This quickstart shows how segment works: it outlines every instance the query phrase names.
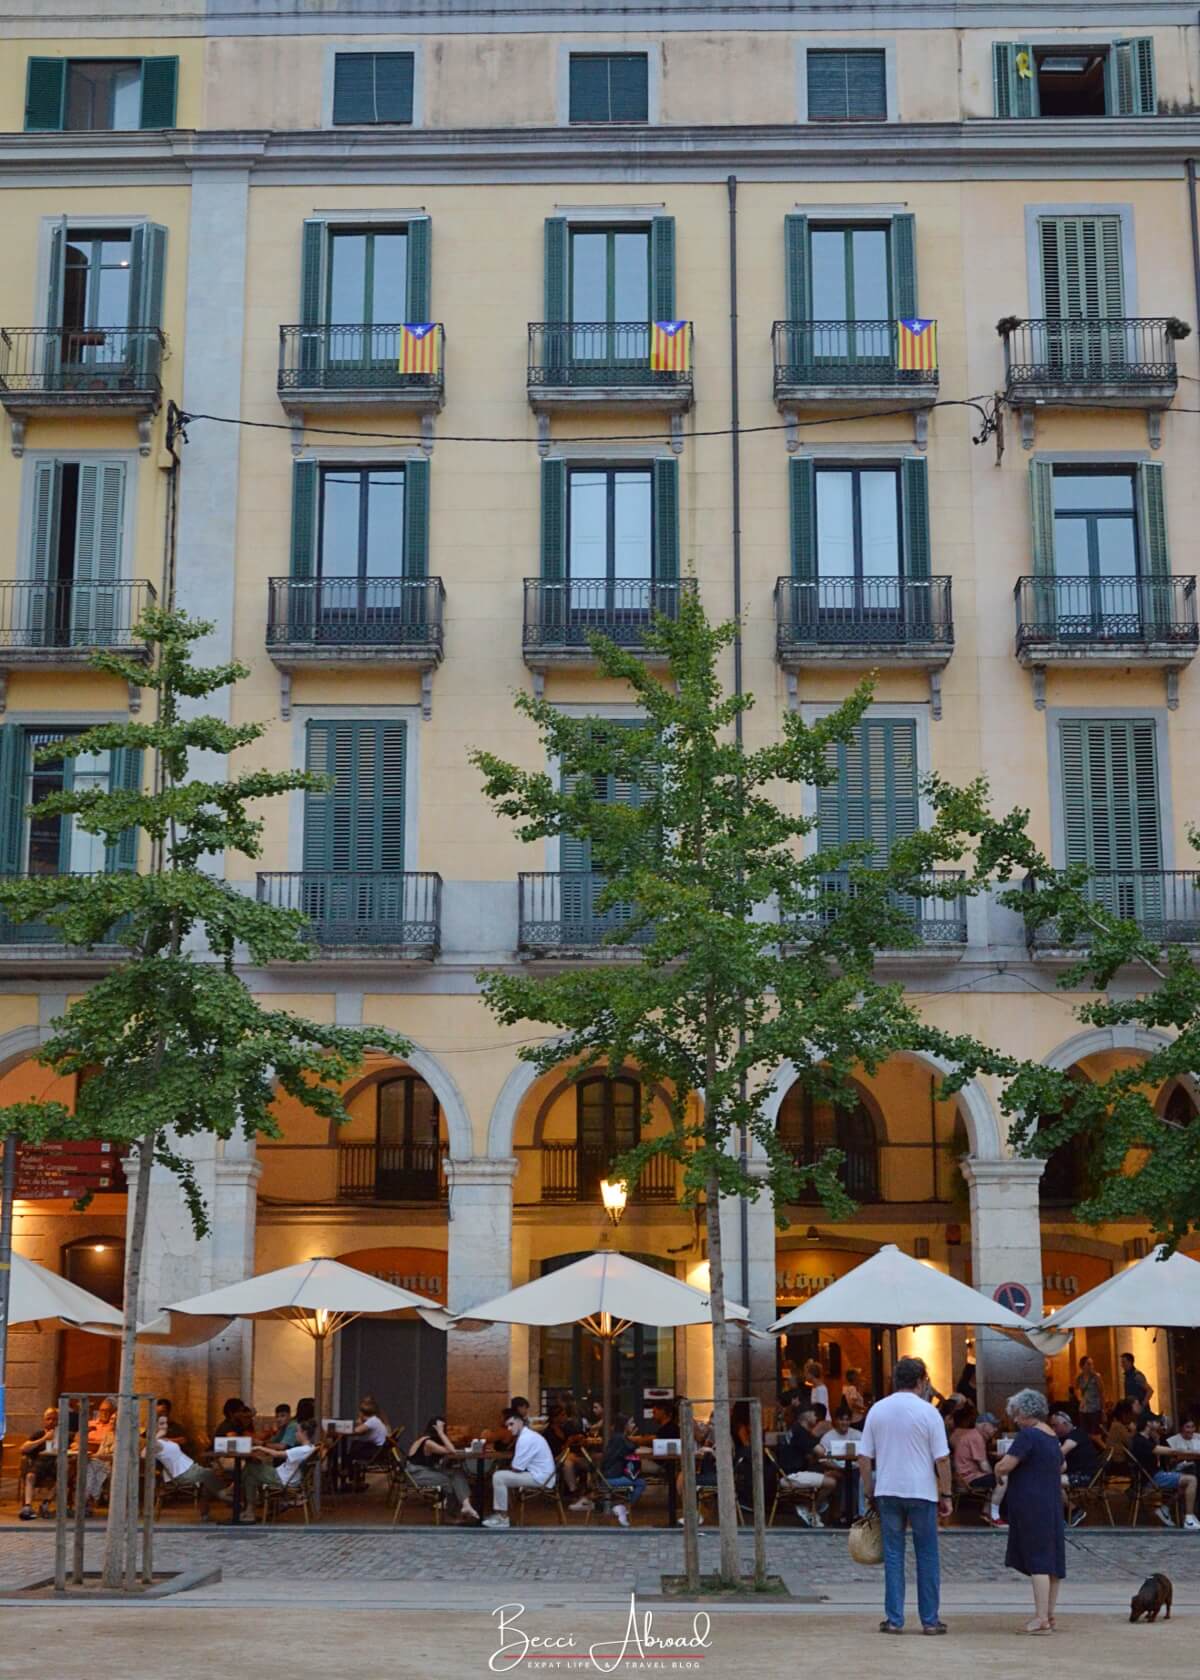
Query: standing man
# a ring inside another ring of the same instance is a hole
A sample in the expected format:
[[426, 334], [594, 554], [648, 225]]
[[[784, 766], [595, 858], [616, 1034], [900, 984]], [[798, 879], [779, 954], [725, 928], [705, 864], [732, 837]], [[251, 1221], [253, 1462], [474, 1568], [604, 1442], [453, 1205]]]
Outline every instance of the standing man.
[[1131, 1352], [1123, 1352], [1121, 1356], [1125, 1398], [1131, 1401], [1140, 1412], [1149, 1412], [1149, 1403], [1154, 1391], [1144, 1374], [1136, 1366], [1134, 1356]]
[[1090, 1435], [1098, 1433], [1102, 1424], [1104, 1407], [1104, 1394], [1102, 1381], [1090, 1356], [1084, 1356], [1080, 1362], [1077, 1379], [1079, 1402], [1078, 1424], [1080, 1429]]
[[944, 1424], [935, 1407], [919, 1396], [918, 1390], [927, 1380], [926, 1366], [919, 1358], [900, 1358], [893, 1369], [893, 1394], [875, 1404], [867, 1414], [858, 1451], [864, 1496], [876, 1505], [881, 1518], [885, 1574], [885, 1620], [878, 1625], [880, 1633], [897, 1634], [903, 1632], [905, 1593], [905, 1529], [911, 1525], [916, 1563], [919, 1617], [924, 1635], [942, 1635], [948, 1630], [939, 1617], [940, 1575], [937, 1522], [951, 1513], [951, 1462]]

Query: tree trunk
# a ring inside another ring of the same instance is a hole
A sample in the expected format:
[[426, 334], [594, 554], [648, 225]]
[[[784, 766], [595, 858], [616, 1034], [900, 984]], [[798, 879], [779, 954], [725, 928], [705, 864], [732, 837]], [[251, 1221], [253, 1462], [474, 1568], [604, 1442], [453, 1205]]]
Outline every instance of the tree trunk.
[[[141, 1273], [156, 1136], [151, 1132], [138, 1143], [138, 1172], [132, 1223], [127, 1232], [122, 1341], [117, 1414], [103, 1569], [103, 1584], [106, 1589], [119, 1590], [125, 1578], [128, 1548], [136, 1543], [136, 1491], [138, 1480], [138, 1414], [132, 1395], [134, 1391], [137, 1319], [139, 1307]], [[154, 1442], [147, 1440], [147, 1452], [154, 1452]]]
[[710, 1173], [706, 1187], [706, 1208], [713, 1352], [713, 1430], [717, 1478], [720, 1543], [720, 1578], [723, 1585], [734, 1586], [741, 1579], [730, 1410], [728, 1339], [725, 1311], [726, 1300], [720, 1222], [720, 1194], [716, 1171]]

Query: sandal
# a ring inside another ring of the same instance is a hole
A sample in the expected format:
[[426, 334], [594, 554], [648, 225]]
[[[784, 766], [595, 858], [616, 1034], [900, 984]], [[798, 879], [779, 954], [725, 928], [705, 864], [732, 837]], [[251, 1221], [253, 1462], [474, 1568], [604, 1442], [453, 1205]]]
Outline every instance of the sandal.
[[1054, 1627], [1050, 1622], [1030, 1621], [1024, 1628], [1025, 1633], [1031, 1635], [1049, 1635], [1056, 1631]]

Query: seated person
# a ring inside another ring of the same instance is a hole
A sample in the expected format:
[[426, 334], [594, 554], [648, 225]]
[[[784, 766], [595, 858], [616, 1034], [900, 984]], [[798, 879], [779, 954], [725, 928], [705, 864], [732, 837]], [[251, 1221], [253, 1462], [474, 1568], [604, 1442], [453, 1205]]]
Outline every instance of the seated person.
[[512, 1466], [508, 1469], [497, 1470], [493, 1476], [493, 1514], [484, 1519], [483, 1527], [506, 1528], [510, 1526], [507, 1510], [510, 1488], [552, 1489], [556, 1479], [556, 1467], [548, 1443], [535, 1429], [526, 1424], [520, 1412], [509, 1409], [507, 1426], [513, 1447]]
[[186, 1434], [182, 1427], [173, 1419], [171, 1399], [161, 1398], [156, 1403], [156, 1437], [170, 1439], [180, 1444], [186, 1444]]
[[[44, 1410], [41, 1429], [33, 1433], [20, 1447], [21, 1465], [20, 1482], [23, 1502], [18, 1513], [20, 1520], [27, 1521], [33, 1518], [33, 1499], [35, 1490], [55, 1486], [57, 1477], [58, 1427], [58, 1407], [48, 1407]], [[39, 1515], [45, 1517], [48, 1512], [48, 1500], [43, 1498], [39, 1506]]]
[[812, 1427], [812, 1432], [819, 1441], [829, 1431], [832, 1426], [827, 1408], [822, 1402], [812, 1401], [806, 1409], [812, 1412], [815, 1421]]
[[263, 1444], [289, 1448], [298, 1444], [299, 1433], [297, 1421], [292, 1417], [290, 1404], [281, 1403], [274, 1408], [274, 1426], [268, 1430]]
[[208, 1521], [212, 1498], [222, 1498], [225, 1493], [225, 1485], [217, 1471], [194, 1462], [175, 1441], [165, 1437], [156, 1439], [155, 1446], [156, 1458], [162, 1467], [166, 1486], [171, 1487], [197, 1488], [198, 1492], [198, 1515], [202, 1522]]
[[1127, 1450], [1142, 1472], [1165, 1497], [1164, 1502], [1154, 1507], [1155, 1513], [1164, 1526], [1174, 1526], [1167, 1502], [1182, 1493], [1185, 1514], [1183, 1527], [1190, 1529], [1200, 1528], [1200, 1520], [1196, 1516], [1197, 1479], [1195, 1475], [1165, 1468], [1158, 1454], [1162, 1444], [1161, 1425], [1143, 1415], [1138, 1417]]
[[[791, 1411], [789, 1429], [780, 1438], [775, 1449], [776, 1464], [784, 1483], [793, 1489], [817, 1489], [818, 1495], [813, 1504], [811, 1518], [813, 1526], [822, 1527], [821, 1515], [839, 1486], [838, 1477], [818, 1467], [815, 1459], [821, 1444], [811, 1430], [817, 1419], [811, 1408], [794, 1407]], [[796, 1505], [797, 1518], [806, 1524], [810, 1522], [810, 1516], [803, 1506]]]
[[528, 1423], [531, 1403], [527, 1397], [517, 1395], [510, 1398], [508, 1411], [520, 1416], [523, 1422]]
[[306, 1397], [299, 1400], [294, 1415], [297, 1425], [305, 1424], [309, 1425], [312, 1432], [312, 1436], [315, 1441], [319, 1432], [319, 1424], [316, 1414], [315, 1400], [311, 1397]]
[[[1100, 1454], [1086, 1427], [1073, 1422], [1068, 1414], [1060, 1411], [1052, 1414], [1048, 1420], [1059, 1440], [1064, 1462], [1063, 1482], [1065, 1487], [1084, 1488], [1090, 1485], [1100, 1467]], [[1077, 1526], [1086, 1519], [1087, 1511], [1081, 1503], [1070, 1515], [1071, 1526]]]
[[85, 1515], [90, 1515], [93, 1503], [101, 1494], [110, 1477], [115, 1441], [117, 1407], [114, 1398], [103, 1398], [90, 1418], [88, 1430], [88, 1454], [85, 1495]]
[[975, 1409], [968, 1401], [956, 1413], [955, 1426], [949, 1439], [953, 1474], [962, 1488], [973, 1493], [991, 1495], [981, 1512], [984, 1522], [995, 1527], [1006, 1527], [1000, 1516], [1000, 1504], [1006, 1490], [1006, 1483], [996, 1476], [989, 1461], [987, 1450], [988, 1439], [996, 1433], [990, 1420], [982, 1426]]
[[629, 1510], [645, 1490], [646, 1483], [641, 1474], [640, 1459], [637, 1450], [637, 1419], [631, 1414], [618, 1420], [618, 1424], [605, 1446], [601, 1469], [605, 1480], [616, 1497], [612, 1507], [612, 1516], [621, 1527], [630, 1527]]
[[672, 1440], [680, 1438], [680, 1425], [675, 1405], [670, 1401], [661, 1399], [654, 1402], [651, 1409], [653, 1426], [652, 1433], [645, 1439], [668, 1439]]
[[832, 1421], [831, 1427], [820, 1440], [820, 1448], [828, 1457], [843, 1458], [856, 1456], [847, 1449], [857, 1446], [861, 1439], [861, 1431], [852, 1427], [847, 1413], [839, 1412]]
[[243, 1470], [243, 1486], [247, 1502], [252, 1505], [259, 1493], [289, 1488], [300, 1479], [305, 1465], [316, 1450], [314, 1433], [310, 1424], [298, 1424], [298, 1443], [292, 1447], [264, 1445], [255, 1448], [251, 1459], [245, 1463]]
[[388, 1441], [388, 1430], [372, 1399], [368, 1396], [360, 1402], [359, 1415], [349, 1435], [343, 1438], [346, 1466], [353, 1473], [358, 1472], [361, 1476], [361, 1466], [376, 1459]]
[[253, 1412], [241, 1398], [233, 1397], [226, 1400], [223, 1405], [221, 1418], [212, 1431], [214, 1440], [217, 1436], [238, 1436], [253, 1435]]
[[457, 1466], [460, 1453], [448, 1436], [444, 1418], [434, 1416], [428, 1422], [424, 1433], [418, 1437], [408, 1452], [406, 1468], [413, 1481], [423, 1487], [440, 1487], [453, 1494], [459, 1506], [459, 1521], [462, 1525], [479, 1523], [482, 1519], [471, 1501], [468, 1480], [463, 1470]]
[[359, 1404], [359, 1415], [369, 1412], [380, 1419], [387, 1434], [399, 1436], [403, 1431], [404, 1426], [400, 1425], [394, 1430], [386, 1413], [380, 1404], [372, 1394], [368, 1393], [361, 1398]]
[[856, 1369], [847, 1369], [843, 1383], [839, 1410], [845, 1410], [853, 1427], [858, 1427], [864, 1421], [868, 1405], [860, 1388], [861, 1373]]
[[[733, 1464], [736, 1496], [739, 1506], [747, 1512], [752, 1511], [754, 1500], [753, 1451], [750, 1410], [747, 1402], [737, 1401], [731, 1410], [731, 1426], [733, 1438]], [[768, 1515], [774, 1501], [778, 1472], [776, 1465], [763, 1448], [763, 1475], [765, 1510]]]
[[[546, 1426], [542, 1432], [556, 1461], [560, 1466], [567, 1492], [574, 1497], [578, 1494], [579, 1471], [584, 1462], [580, 1453], [572, 1449], [572, 1443], [578, 1443], [582, 1438], [583, 1428], [581, 1420], [570, 1414], [562, 1402], [554, 1402], [549, 1405]], [[587, 1499], [575, 1497], [570, 1508], [574, 1510], [589, 1510], [591, 1502]]]
[[1186, 1417], [1181, 1421], [1178, 1431], [1167, 1439], [1166, 1444], [1175, 1453], [1196, 1452], [1197, 1460], [1177, 1460], [1173, 1466], [1183, 1473], [1197, 1474], [1197, 1465], [1200, 1461], [1200, 1436], [1197, 1432], [1194, 1420], [1190, 1417]]
[[1106, 1447], [1114, 1453], [1118, 1465], [1128, 1450], [1133, 1433], [1134, 1423], [1134, 1409], [1131, 1401], [1122, 1398], [1111, 1410], [1105, 1440]]

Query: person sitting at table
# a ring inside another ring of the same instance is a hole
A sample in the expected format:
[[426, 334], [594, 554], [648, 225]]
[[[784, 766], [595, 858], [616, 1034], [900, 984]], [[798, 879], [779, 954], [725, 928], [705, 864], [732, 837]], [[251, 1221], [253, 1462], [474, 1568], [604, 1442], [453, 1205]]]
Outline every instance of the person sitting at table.
[[289, 1448], [298, 1444], [298, 1421], [293, 1418], [290, 1405], [286, 1403], [281, 1403], [274, 1408], [274, 1426], [268, 1429], [263, 1444]]
[[117, 1407], [113, 1397], [102, 1398], [89, 1420], [88, 1433], [88, 1455], [85, 1494], [85, 1515], [91, 1516], [93, 1503], [102, 1493], [110, 1477], [114, 1450]]
[[[20, 1480], [23, 1502], [18, 1514], [21, 1521], [33, 1520], [33, 1501], [35, 1490], [55, 1485], [57, 1474], [58, 1431], [59, 1408], [51, 1406], [44, 1409], [41, 1429], [30, 1436], [19, 1448], [22, 1465]], [[39, 1515], [45, 1517], [48, 1510], [48, 1501], [44, 1498], [39, 1505]]]
[[992, 1470], [987, 1451], [988, 1437], [987, 1426], [982, 1428], [974, 1407], [967, 1403], [957, 1413], [955, 1427], [949, 1438], [953, 1475], [960, 1487], [974, 1494], [990, 1495], [980, 1513], [985, 1524], [998, 1528], [1007, 1528], [1000, 1515], [1000, 1507], [1006, 1488]]
[[[1100, 1455], [1088, 1430], [1082, 1423], [1075, 1424], [1068, 1414], [1060, 1411], [1052, 1414], [1048, 1421], [1059, 1440], [1064, 1463], [1063, 1480], [1064, 1488], [1084, 1488], [1090, 1485], [1100, 1466]], [[1086, 1506], [1080, 1504], [1069, 1515], [1071, 1526], [1078, 1526], [1087, 1516]]]
[[461, 1453], [448, 1436], [445, 1420], [439, 1416], [428, 1419], [424, 1433], [412, 1444], [407, 1456], [406, 1468], [413, 1481], [423, 1487], [440, 1487], [453, 1494], [459, 1508], [458, 1522], [465, 1526], [478, 1524], [481, 1519], [471, 1500], [467, 1475], [458, 1465]]
[[794, 1407], [791, 1414], [790, 1428], [781, 1437], [775, 1449], [775, 1457], [779, 1472], [785, 1484], [794, 1489], [817, 1489], [819, 1494], [814, 1501], [811, 1514], [800, 1504], [795, 1507], [798, 1520], [816, 1527], [823, 1527], [821, 1515], [838, 1489], [838, 1478], [828, 1470], [820, 1468], [817, 1457], [821, 1443], [811, 1431], [816, 1419], [811, 1409]]
[[1105, 1438], [1105, 1446], [1114, 1453], [1118, 1463], [1125, 1457], [1133, 1433], [1134, 1423], [1134, 1411], [1132, 1402], [1123, 1399], [1115, 1404], [1111, 1410]]
[[493, 1514], [484, 1519], [483, 1526], [491, 1528], [508, 1528], [510, 1524], [507, 1512], [509, 1493], [512, 1488], [552, 1489], [556, 1476], [556, 1466], [549, 1446], [543, 1436], [525, 1422], [519, 1411], [510, 1410], [506, 1425], [513, 1444], [512, 1469], [498, 1470], [493, 1474]]
[[860, 1425], [866, 1416], [867, 1404], [859, 1386], [862, 1374], [856, 1369], [851, 1368], [846, 1371], [838, 1410], [847, 1414], [852, 1426], [856, 1427]]
[[358, 1409], [360, 1416], [367, 1412], [379, 1418], [383, 1425], [386, 1434], [398, 1437], [404, 1432], [404, 1424], [393, 1427], [385, 1410], [373, 1394], [367, 1393], [361, 1397]]
[[[824, 1468], [823, 1460], [833, 1463], [844, 1463], [856, 1457], [858, 1443], [862, 1440], [861, 1431], [851, 1428], [847, 1414], [840, 1414], [832, 1420], [829, 1428], [819, 1440], [815, 1463], [818, 1468]], [[856, 1487], [858, 1509], [854, 1515], [861, 1515], [864, 1504], [860, 1481]], [[842, 1496], [847, 1485], [844, 1480], [839, 1480], [840, 1501], [843, 1517], [845, 1513], [845, 1500]]]
[[223, 1403], [221, 1420], [213, 1429], [213, 1438], [220, 1436], [254, 1436], [254, 1411], [239, 1397], [231, 1397]]
[[805, 1408], [813, 1414], [814, 1422], [812, 1426], [812, 1433], [819, 1442], [829, 1431], [832, 1427], [827, 1408], [822, 1402], [813, 1401]]
[[253, 1506], [260, 1492], [267, 1490], [276, 1491], [292, 1486], [301, 1476], [305, 1464], [316, 1450], [315, 1439], [311, 1425], [299, 1424], [297, 1445], [287, 1448], [279, 1446], [263, 1445], [256, 1447], [251, 1458], [245, 1462], [243, 1470], [243, 1487], [247, 1505]]
[[314, 1441], [319, 1431], [315, 1400], [311, 1397], [304, 1397], [298, 1401], [294, 1415], [297, 1425], [306, 1424], [312, 1429]]
[[[156, 1403], [156, 1437], [170, 1439], [181, 1445], [186, 1445], [187, 1438], [185, 1430], [173, 1417], [172, 1401], [168, 1398], [160, 1398]], [[115, 1411], [115, 1400], [112, 1404]]]
[[1164, 1501], [1153, 1508], [1158, 1519], [1165, 1526], [1174, 1526], [1167, 1502], [1182, 1494], [1185, 1514], [1183, 1526], [1191, 1530], [1200, 1529], [1200, 1519], [1196, 1518], [1197, 1476], [1166, 1467], [1163, 1460], [1170, 1457], [1169, 1449], [1163, 1445], [1161, 1427], [1153, 1420], [1141, 1415], [1136, 1420], [1134, 1429], [1126, 1449], [1143, 1473], [1164, 1496]]
[[175, 1441], [165, 1437], [155, 1439], [155, 1455], [163, 1470], [165, 1485], [169, 1487], [196, 1488], [198, 1516], [201, 1522], [208, 1522], [212, 1498], [226, 1498], [226, 1487], [221, 1477], [214, 1469], [196, 1464]]
[[542, 1432], [556, 1462], [560, 1465], [566, 1490], [573, 1500], [570, 1509], [584, 1512], [592, 1507], [589, 1499], [578, 1497], [579, 1472], [585, 1461], [580, 1453], [573, 1449], [572, 1443], [577, 1443], [582, 1439], [583, 1425], [578, 1417], [568, 1413], [567, 1407], [561, 1401], [549, 1404], [546, 1426]]
[[959, 1412], [967, 1405], [965, 1397], [957, 1393], [953, 1393], [941, 1401], [938, 1408], [946, 1430], [947, 1440], [949, 1441], [956, 1426]]
[[[753, 1511], [753, 1454], [750, 1409], [747, 1401], [737, 1401], [731, 1411], [731, 1429], [733, 1437], [733, 1461], [735, 1488], [738, 1505], [747, 1512]], [[769, 1514], [774, 1502], [778, 1473], [777, 1466], [767, 1454], [764, 1446], [762, 1456], [765, 1510]]]
[[1197, 1466], [1200, 1461], [1200, 1435], [1197, 1434], [1195, 1422], [1191, 1417], [1185, 1417], [1181, 1422], [1178, 1431], [1167, 1439], [1166, 1446], [1174, 1453], [1186, 1454], [1193, 1451], [1198, 1455], [1196, 1460], [1184, 1459], [1176, 1462], [1174, 1467], [1184, 1473], [1197, 1474]]
[[388, 1430], [372, 1398], [366, 1395], [360, 1403], [358, 1418], [347, 1437], [343, 1437], [344, 1462], [347, 1473], [362, 1486], [365, 1480], [361, 1471], [364, 1465], [375, 1460], [388, 1441]]
[[527, 1397], [517, 1395], [511, 1398], [509, 1404], [509, 1411], [517, 1413], [521, 1417], [523, 1422], [528, 1423], [531, 1403]]
[[618, 1418], [617, 1425], [605, 1446], [601, 1468], [604, 1479], [612, 1493], [617, 1496], [612, 1506], [612, 1515], [619, 1526], [630, 1527], [629, 1512], [645, 1490], [646, 1483], [640, 1472], [641, 1466], [638, 1453], [637, 1420], [633, 1414]]

